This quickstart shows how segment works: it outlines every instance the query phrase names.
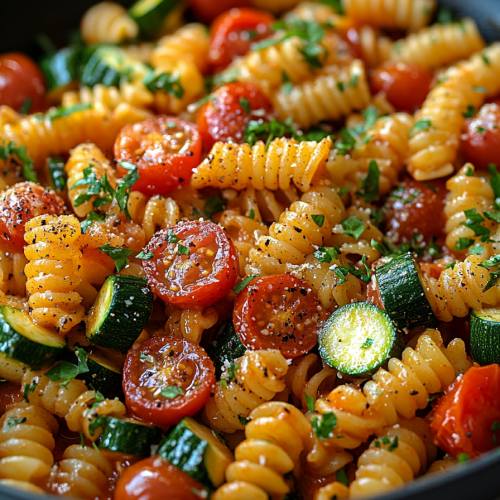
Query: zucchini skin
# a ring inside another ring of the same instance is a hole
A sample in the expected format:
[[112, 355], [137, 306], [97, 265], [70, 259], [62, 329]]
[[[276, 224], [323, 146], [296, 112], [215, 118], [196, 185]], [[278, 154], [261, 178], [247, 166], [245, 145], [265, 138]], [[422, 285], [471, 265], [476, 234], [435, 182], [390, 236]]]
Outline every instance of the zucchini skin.
[[227, 363], [231, 363], [245, 354], [246, 350], [235, 330], [232, 319], [230, 319], [221, 326], [216, 334], [212, 343], [207, 347], [206, 351], [213, 363], [217, 380], [220, 380], [223, 366]]
[[162, 431], [157, 427], [106, 416], [102, 433], [99, 438], [98, 443], [99, 448], [120, 453], [132, 455], [140, 457], [147, 457], [151, 455], [151, 446], [157, 443]]
[[[99, 295], [109, 286], [113, 287], [111, 301], [103, 319], [96, 325], [97, 331], [92, 332], [87, 328], [86, 335], [90, 342], [100, 346], [126, 352], [133, 344], [140, 334], [150, 317], [153, 309], [154, 296], [147, 284], [147, 279], [133, 276], [121, 275], [111, 275], [106, 280]], [[98, 295], [96, 303], [100, 300]]]
[[82, 52], [81, 48], [77, 46], [71, 46], [62, 49], [51, 55], [45, 57], [41, 60], [40, 65], [46, 79], [47, 89], [50, 92], [67, 86], [78, 79], [79, 73], [79, 67], [81, 62]]
[[25, 314], [24, 312], [7, 306], [0, 306], [0, 350], [6, 357], [11, 358], [28, 366], [32, 369], [40, 369], [45, 367], [60, 359], [64, 350], [64, 344], [59, 347], [46, 345], [33, 341], [16, 331], [11, 327], [4, 314], [14, 311], [19, 311], [19, 313]]
[[[481, 311], [476, 311], [472, 310], [470, 316], [470, 330], [471, 334], [470, 339], [471, 354], [474, 361], [483, 366], [491, 364], [500, 364], [500, 321], [491, 321], [485, 319], [480, 316]], [[498, 318], [500, 319], [500, 310], [497, 309]]]
[[145, 38], [149, 38], [155, 35], [160, 30], [163, 25], [165, 18], [175, 7], [181, 3], [181, 0], [156, 0], [155, 4], [148, 10], [141, 12], [143, 5], [153, 3], [149, 0], [138, 0], [129, 10], [128, 12], [131, 18], [135, 20], [139, 28], [140, 35]]
[[382, 267], [376, 269], [375, 274], [381, 298], [386, 311], [400, 330], [409, 329], [419, 326], [432, 326], [436, 324], [437, 320], [427, 299], [422, 283], [417, 265], [411, 253], [408, 253], [394, 258]]

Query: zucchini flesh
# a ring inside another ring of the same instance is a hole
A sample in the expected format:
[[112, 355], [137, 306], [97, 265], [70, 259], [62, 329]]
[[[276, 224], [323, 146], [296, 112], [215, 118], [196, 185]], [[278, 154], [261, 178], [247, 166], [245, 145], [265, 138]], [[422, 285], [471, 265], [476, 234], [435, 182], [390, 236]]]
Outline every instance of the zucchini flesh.
[[6, 356], [22, 363], [33, 369], [39, 369], [51, 364], [62, 356], [66, 343], [62, 337], [52, 331], [33, 323], [29, 315], [23, 311], [9, 306], [0, 306], [0, 351]]
[[146, 457], [151, 455], [151, 446], [157, 444], [162, 431], [157, 427], [129, 419], [122, 419], [106, 416], [103, 419], [102, 433], [99, 437], [98, 442], [98, 448], [125, 454], [141, 457]]
[[471, 310], [470, 321], [470, 329], [471, 335], [470, 339], [471, 353], [473, 360], [482, 366], [490, 364], [500, 364], [500, 309], [492, 309]]
[[218, 439], [211, 430], [188, 417], [184, 417], [160, 444], [157, 452], [160, 456], [191, 476], [209, 489], [219, 487], [225, 480], [225, 472], [227, 467], [233, 460], [232, 455], [227, 446]]
[[349, 375], [357, 377], [369, 377], [379, 368], [385, 365], [391, 357], [400, 356], [403, 350], [404, 344], [390, 317], [386, 312], [370, 303], [355, 303], [344, 306], [331, 315], [319, 334], [319, 351], [322, 359], [329, 366]]
[[383, 266], [376, 269], [375, 274], [380, 294], [385, 310], [400, 330], [409, 329], [419, 326], [432, 326], [437, 321], [426, 296], [419, 267], [410, 252], [394, 258]]
[[207, 347], [206, 351], [213, 363], [217, 380], [220, 380], [224, 365], [225, 366], [232, 363], [235, 359], [239, 358], [245, 354], [246, 350], [235, 330], [232, 320], [229, 320], [222, 325], [215, 336], [214, 341]]
[[128, 12], [131, 18], [135, 20], [139, 28], [141, 36], [148, 38], [154, 36], [162, 27], [165, 19], [175, 7], [181, 3], [181, 0], [138, 0], [129, 10]]
[[154, 297], [147, 284], [147, 278], [123, 275], [112, 275], [107, 278], [100, 291], [89, 313], [86, 324], [86, 336], [93, 343], [100, 346], [118, 350], [124, 352], [128, 350], [139, 336], [150, 317], [152, 312]]

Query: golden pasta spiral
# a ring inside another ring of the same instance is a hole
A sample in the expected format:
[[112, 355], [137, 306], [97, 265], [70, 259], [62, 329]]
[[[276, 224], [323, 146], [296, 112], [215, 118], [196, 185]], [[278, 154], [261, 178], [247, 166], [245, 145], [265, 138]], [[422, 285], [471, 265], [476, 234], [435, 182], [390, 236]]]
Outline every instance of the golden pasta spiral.
[[102, 43], [119, 43], [127, 40], [136, 38], [138, 34], [138, 27], [136, 23], [128, 14], [125, 8], [118, 4], [113, 2], [101, 2], [88, 9], [84, 15], [81, 22], [81, 31], [83, 39], [87, 44]]
[[194, 169], [191, 184], [194, 188], [200, 189], [205, 187], [230, 188], [241, 190], [251, 186], [258, 190], [265, 188], [272, 190], [282, 189], [286, 190], [292, 183], [303, 192], [309, 189], [314, 178], [322, 175], [331, 144], [331, 138], [325, 138], [319, 143], [312, 141], [304, 141], [299, 143], [293, 139], [277, 138], [272, 141], [267, 150], [265, 144], [259, 141], [252, 148], [247, 144], [237, 144], [217, 142], [212, 148], [208, 156], [198, 167]]
[[42, 493], [41, 487], [45, 484], [54, 463], [53, 453], [55, 442], [53, 435], [57, 434], [59, 426], [55, 418], [46, 410], [27, 403], [16, 403], [8, 407], [6, 412], [0, 418], [0, 483], [35, 492]]
[[[453, 177], [447, 181], [446, 187], [449, 191], [446, 200], [444, 211], [446, 218], [445, 233], [446, 231], [446, 245], [449, 250], [457, 250], [457, 244], [460, 238], [472, 239], [476, 239], [474, 231], [462, 224], [467, 219], [464, 213], [465, 210], [476, 209], [476, 213], [482, 214], [486, 211], [490, 211], [494, 209], [494, 205], [495, 195], [487, 179], [473, 175], [475, 171], [473, 164], [468, 163]], [[490, 230], [495, 224], [490, 220], [482, 224], [484, 225], [488, 224]], [[484, 245], [485, 250], [488, 250], [491, 245]], [[485, 252], [481, 256], [489, 257]]]
[[263, 403], [272, 400], [274, 396], [285, 388], [284, 378], [288, 370], [288, 363], [278, 350], [260, 350], [258, 351], [249, 351], [236, 361], [237, 368], [234, 372], [234, 378], [230, 379], [227, 375], [213, 387], [214, 397], [210, 398], [205, 407], [205, 416], [210, 426], [216, 430], [224, 432], [231, 433], [245, 428], [239, 417], [247, 417], [251, 411]]
[[365, 24], [383, 28], [393, 28], [413, 31], [417, 31], [429, 23], [436, 4], [434, 0], [386, 0], [382, 2], [378, 0], [342, 0], [342, 4], [347, 16], [353, 19], [357, 24], [361, 25]]
[[484, 48], [485, 44], [474, 20], [467, 18], [458, 23], [443, 24], [436, 24], [397, 42], [392, 47], [390, 59], [394, 61], [417, 65], [423, 68], [432, 69], [447, 65], [469, 57]]
[[344, 218], [345, 208], [335, 189], [327, 186], [318, 186], [303, 194], [301, 200], [293, 203], [288, 210], [282, 213], [278, 222], [272, 224], [269, 229], [269, 235], [259, 237], [257, 247], [250, 250], [249, 259], [249, 267], [253, 273], [264, 275], [279, 274], [288, 272], [305, 263], [307, 256], [313, 253], [321, 245], [331, 246], [333, 229]]
[[226, 470], [226, 477], [227, 483], [220, 487], [212, 496], [213, 500], [227, 500], [237, 498], [251, 498], [255, 500], [266, 500], [270, 498], [283, 498], [291, 489], [282, 476], [292, 471], [299, 461], [302, 451], [308, 447], [310, 439], [311, 427], [304, 415], [295, 407], [287, 403], [275, 402], [270, 402], [261, 405], [250, 413], [250, 421], [245, 428], [246, 439], [235, 448], [235, 462], [231, 463]]
[[215, 308], [209, 307], [202, 310], [198, 309], [180, 309], [167, 306], [166, 311], [168, 318], [165, 328], [165, 334], [169, 336], [184, 338], [194, 343], [199, 344], [201, 340], [203, 332], [208, 329], [213, 327], [218, 321], [218, 315]]
[[175, 201], [171, 198], [167, 198], [157, 195], [150, 198], [147, 202], [144, 210], [144, 214], [142, 220], [142, 226], [144, 230], [146, 241], [149, 241], [153, 236], [156, 231], [175, 225], [180, 219], [180, 212], [179, 207]]
[[25, 249], [25, 254], [30, 263], [26, 266], [25, 271], [27, 278], [27, 289], [29, 296], [30, 314], [34, 322], [44, 326], [53, 327], [59, 332], [64, 334], [83, 320], [84, 308], [81, 304], [82, 298], [75, 290], [81, 281], [77, 273], [81, 252], [76, 244], [81, 233], [80, 224], [74, 216], [41, 215], [30, 220], [26, 225], [25, 241], [29, 244]]
[[410, 140], [410, 158], [408, 164], [408, 172], [417, 180], [430, 180], [448, 175], [454, 171], [453, 163], [456, 159], [461, 131], [465, 121], [463, 114], [469, 106], [477, 107], [481, 105], [488, 96], [496, 95], [500, 89], [500, 81], [497, 76], [500, 69], [500, 43], [495, 43], [467, 61], [451, 68], [441, 79], [439, 83], [431, 90], [416, 117], [417, 122], [427, 125], [423, 129], [414, 133]]
[[271, 96], [276, 112], [281, 120], [290, 118], [301, 127], [307, 129], [312, 125], [324, 120], [337, 120], [355, 110], [361, 110], [367, 107], [370, 101], [370, 92], [363, 63], [359, 60], [354, 60], [350, 65], [343, 67], [332, 67], [313, 79], [293, 86], [291, 90], [280, 90]]
[[6, 252], [0, 251], [0, 289], [3, 293], [8, 294], [16, 295], [20, 297], [24, 297], [26, 293], [26, 276], [24, 270], [27, 263], [28, 262], [24, 254], [15, 252]]

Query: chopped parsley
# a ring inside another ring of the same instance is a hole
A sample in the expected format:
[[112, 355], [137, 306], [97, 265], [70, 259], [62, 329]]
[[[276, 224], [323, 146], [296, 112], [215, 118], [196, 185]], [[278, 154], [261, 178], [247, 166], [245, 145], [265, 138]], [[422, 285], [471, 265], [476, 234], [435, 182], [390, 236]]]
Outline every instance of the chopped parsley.
[[190, 254], [189, 249], [185, 246], [179, 243], [177, 246], [177, 255], [188, 255]]
[[431, 119], [422, 119], [417, 121], [410, 131], [409, 134], [410, 137], [413, 137], [416, 133], [434, 128], [431, 124]]
[[356, 191], [356, 194], [364, 198], [367, 203], [379, 198], [379, 187], [380, 171], [377, 163], [375, 160], [371, 160], [369, 164], [368, 172], [366, 176], [362, 180], [361, 184], [358, 191]]
[[180, 388], [175, 386], [170, 386], [163, 388], [160, 393], [162, 397], [164, 397], [168, 399], [173, 399], [177, 397], [177, 396], [181, 396], [185, 395], [184, 391]]
[[183, 97], [185, 92], [181, 84], [180, 77], [179, 75], [175, 75], [167, 72], [162, 72], [156, 75], [154, 70], [152, 70], [143, 78], [143, 83], [148, 90], [153, 93], [159, 91], [167, 94], [171, 94], [179, 100]]
[[250, 104], [247, 98], [245, 97], [243, 97], [239, 99], [239, 102], [241, 106], [242, 106], [246, 114], [249, 115], [251, 111]]
[[333, 431], [337, 423], [337, 418], [333, 412], [323, 413], [321, 416], [315, 416], [311, 421], [312, 426], [315, 434], [320, 440], [329, 438], [333, 437]]
[[[134, 251], [125, 249], [126, 248], [113, 247], [108, 244], [97, 248], [101, 251], [110, 257], [115, 262], [116, 272], [119, 272], [123, 269], [128, 265], [128, 257], [135, 252]], [[152, 253], [150, 257], [152, 259]]]
[[461, 114], [466, 118], [470, 118], [476, 114], [477, 112], [477, 111], [474, 106], [470, 105], [468, 105], [466, 111]]
[[146, 254], [143, 250], [136, 255], [137, 260], [138, 259], [145, 260], [149, 260], [153, 258], [154, 256], [155, 255], [151, 252], [147, 252]]
[[339, 254], [341, 253], [338, 245], [333, 247], [319, 247], [312, 255], [319, 261], [317, 262], [322, 262], [331, 263], [333, 259], [337, 259]]
[[364, 231], [366, 226], [362, 220], [355, 216], [351, 216], [351, 217], [344, 219], [341, 223], [342, 228], [345, 234], [349, 235], [353, 237], [358, 240]]
[[55, 365], [48, 371], [44, 374], [52, 381], [60, 381], [59, 385], [66, 388], [69, 382], [79, 375], [89, 372], [86, 360], [86, 352], [82, 349], [78, 347], [75, 347], [75, 352], [77, 355], [78, 364], [75, 365], [66, 361], [62, 361]]
[[320, 214], [312, 214], [310, 217], [315, 223], [318, 227], [322, 227], [324, 223], [325, 217], [324, 215]]
[[310, 396], [306, 393], [304, 393], [304, 395], [307, 407], [310, 412], [314, 412], [315, 400], [314, 398]]
[[242, 280], [233, 288], [233, 292], [235, 293], [239, 293], [247, 287], [251, 281], [258, 277], [258, 275], [252, 275], [247, 277]]

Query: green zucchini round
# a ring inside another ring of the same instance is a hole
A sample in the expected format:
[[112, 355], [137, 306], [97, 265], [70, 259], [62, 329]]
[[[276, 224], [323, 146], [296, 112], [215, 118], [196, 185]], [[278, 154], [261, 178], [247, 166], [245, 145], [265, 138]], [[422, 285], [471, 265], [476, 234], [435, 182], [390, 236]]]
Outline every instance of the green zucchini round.
[[472, 310], [470, 316], [470, 331], [471, 335], [470, 339], [471, 353], [473, 360], [481, 365], [495, 364], [500, 364], [500, 309], [490, 309]]

